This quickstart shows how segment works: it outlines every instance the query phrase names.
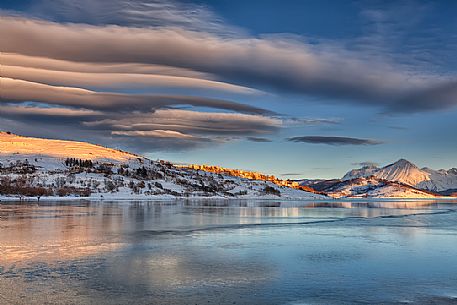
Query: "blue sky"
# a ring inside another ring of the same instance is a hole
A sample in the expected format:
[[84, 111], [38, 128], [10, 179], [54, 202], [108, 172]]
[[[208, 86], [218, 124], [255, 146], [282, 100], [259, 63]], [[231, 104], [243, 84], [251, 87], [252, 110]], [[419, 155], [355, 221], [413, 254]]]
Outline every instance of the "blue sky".
[[453, 1], [233, 1], [99, 0], [95, 1], [39, 0], [35, 1], [0, 1], [2, 43], [2, 98], [0, 106], [0, 128], [26, 135], [84, 140], [135, 151], [156, 159], [168, 159], [176, 162], [213, 164], [260, 171], [286, 178], [338, 178], [361, 162], [390, 163], [403, 157], [419, 165], [438, 169], [456, 167], [457, 61], [455, 54], [457, 43], [457, 3]]

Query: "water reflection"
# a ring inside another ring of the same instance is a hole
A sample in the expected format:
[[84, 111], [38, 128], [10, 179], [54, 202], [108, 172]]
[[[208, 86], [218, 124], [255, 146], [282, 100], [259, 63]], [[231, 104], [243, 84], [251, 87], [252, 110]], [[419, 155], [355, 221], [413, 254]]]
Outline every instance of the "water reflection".
[[[189, 233], [219, 228], [233, 229], [259, 225], [308, 224], [322, 223], [360, 218], [397, 217], [419, 214], [436, 213], [440, 211], [446, 212], [451, 204], [426, 201], [392, 202], [335, 202], [225, 201], [180, 201], [176, 202], [133, 202], [128, 204], [115, 202], [74, 204], [62, 203], [19, 204], [1, 204], [0, 215], [1, 224], [0, 246], [2, 250], [2, 262], [17, 264], [26, 261], [40, 261], [69, 260], [115, 250], [125, 246], [125, 237], [129, 235], [137, 238], [167, 233]], [[408, 218], [401, 222], [408, 227], [418, 227], [425, 220]]]
[[109, 234], [111, 230], [116, 230], [122, 226], [122, 212], [115, 214], [109, 206], [73, 205], [24, 205], [2, 205], [0, 209], [0, 223], [1, 227], [0, 244], [2, 255], [0, 263], [19, 264], [32, 261], [42, 261], [69, 260], [98, 254], [102, 252], [115, 250], [122, 246], [121, 240]]
[[198, 201], [177, 201], [173, 202], [135, 202], [8, 204], [0, 204], [0, 302], [30, 304], [57, 303], [64, 298], [72, 303], [123, 304], [133, 301], [140, 304], [216, 303], [221, 304], [245, 303], [260, 304], [315, 303], [351, 303], [356, 300], [368, 303], [394, 303], [406, 300], [427, 299], [453, 301], [448, 295], [457, 294], [457, 216], [455, 202], [412, 201], [404, 202], [364, 202]]

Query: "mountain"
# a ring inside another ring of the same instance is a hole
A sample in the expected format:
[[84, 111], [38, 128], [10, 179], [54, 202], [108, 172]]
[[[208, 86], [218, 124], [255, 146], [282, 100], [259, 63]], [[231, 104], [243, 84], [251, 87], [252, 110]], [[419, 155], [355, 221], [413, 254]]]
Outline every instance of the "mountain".
[[429, 175], [429, 179], [422, 181], [417, 184], [417, 187], [424, 189], [435, 191], [445, 194], [447, 192], [457, 189], [457, 169], [453, 168], [449, 170], [443, 170], [445, 169], [437, 170], [433, 170], [428, 168], [424, 168], [421, 170]]
[[413, 186], [415, 186], [421, 182], [429, 180], [429, 174], [424, 171], [420, 169], [415, 165], [405, 159], [401, 159], [396, 162], [392, 164], [386, 166], [375, 172], [374, 175], [379, 178], [384, 180], [401, 182]]
[[412, 186], [416, 188], [436, 192], [445, 192], [452, 189], [457, 189], [457, 169], [454, 168], [449, 170], [434, 170], [427, 168], [423, 168], [421, 169], [409, 161], [404, 159], [401, 159], [396, 162], [381, 168], [373, 167], [364, 167], [360, 169], [355, 169], [348, 172], [341, 180], [348, 180], [358, 178], [366, 178], [372, 176], [384, 180], [398, 182]]
[[363, 166], [362, 168], [358, 169], [354, 169], [345, 174], [342, 180], [351, 180], [357, 178], [364, 177], [368, 177], [374, 175], [379, 169], [377, 166], [373, 165], [369, 165], [367, 166]]
[[324, 192], [329, 196], [336, 198], [346, 197], [347, 198], [433, 198], [438, 196], [438, 194], [423, 190], [418, 189], [408, 185], [399, 182], [395, 182], [381, 179], [374, 176], [368, 177], [361, 177], [348, 180], [332, 180], [324, 181], [311, 186], [315, 189]]
[[105, 199], [156, 199], [179, 198], [262, 198], [323, 199], [328, 197], [303, 190], [278, 185], [270, 181], [254, 180], [222, 174], [218, 174], [204, 171], [178, 167], [167, 161], [155, 161], [130, 153], [84, 142], [56, 140], [26, 137], [0, 131], [0, 200], [9, 200], [13, 198], [40, 197], [55, 198], [61, 197], [72, 198]]

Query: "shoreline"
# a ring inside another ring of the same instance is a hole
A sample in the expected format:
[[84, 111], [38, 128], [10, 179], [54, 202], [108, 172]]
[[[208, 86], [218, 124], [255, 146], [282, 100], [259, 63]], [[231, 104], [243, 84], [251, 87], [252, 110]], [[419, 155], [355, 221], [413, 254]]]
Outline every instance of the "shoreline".
[[219, 201], [293, 201], [316, 202], [374, 202], [378, 201], [385, 202], [399, 202], [404, 201], [408, 202], [427, 201], [451, 201], [449, 202], [457, 201], [457, 197], [444, 197], [426, 198], [420, 197], [416, 198], [412, 197], [388, 197], [356, 198], [347, 197], [343, 198], [334, 198], [330, 197], [326, 198], [308, 198], [274, 197], [269, 196], [263, 197], [246, 197], [238, 198], [214, 196], [210, 197], [177, 197], [173, 196], [153, 197], [138, 196], [126, 197], [73, 197], [58, 197], [54, 196], [50, 197], [42, 197], [39, 199], [36, 197], [25, 197], [21, 198], [17, 197], [0, 196], [0, 204], [4, 202], [24, 202], [28, 203], [32, 202], [56, 202], [60, 201], [65, 202], [91, 201], [92, 202], [131, 201], [140, 201], [144, 202], [151, 201], [179, 201], [186, 200], [191, 201], [195, 200], [200, 201], [208, 200]]

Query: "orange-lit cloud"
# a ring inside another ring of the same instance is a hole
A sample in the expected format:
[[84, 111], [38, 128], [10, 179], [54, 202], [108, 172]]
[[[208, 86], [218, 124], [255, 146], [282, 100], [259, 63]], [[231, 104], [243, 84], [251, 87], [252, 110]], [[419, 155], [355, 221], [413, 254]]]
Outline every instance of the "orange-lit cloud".
[[166, 110], [164, 109], [150, 113], [142, 114], [136, 113], [127, 118], [106, 119], [98, 121], [88, 121], [84, 123], [88, 127], [100, 128], [124, 131], [143, 131], [170, 130], [178, 132], [201, 134], [211, 134], [232, 136], [239, 135], [271, 134], [279, 130], [282, 125], [282, 120], [263, 116], [231, 113], [216, 113], [171, 109]]

